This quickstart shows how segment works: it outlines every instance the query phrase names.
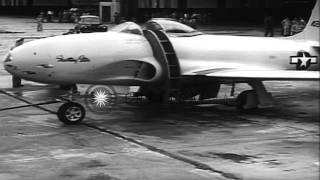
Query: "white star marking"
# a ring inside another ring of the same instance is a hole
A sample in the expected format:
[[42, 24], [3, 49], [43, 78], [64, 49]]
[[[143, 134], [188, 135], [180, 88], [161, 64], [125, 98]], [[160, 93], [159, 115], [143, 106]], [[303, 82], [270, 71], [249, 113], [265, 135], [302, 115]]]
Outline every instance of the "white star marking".
[[308, 64], [306, 63], [313, 64], [317, 64], [317, 57], [307, 57], [305, 52], [303, 53], [301, 54], [303, 54], [302, 57], [291, 57], [291, 64], [298, 64], [300, 60], [301, 64], [299, 65], [299, 69], [302, 68], [308, 69], [306, 68], [308, 68]]
[[94, 94], [94, 102], [98, 107], [102, 107], [107, 105], [106, 104], [108, 101], [108, 94], [104, 91], [100, 90]]

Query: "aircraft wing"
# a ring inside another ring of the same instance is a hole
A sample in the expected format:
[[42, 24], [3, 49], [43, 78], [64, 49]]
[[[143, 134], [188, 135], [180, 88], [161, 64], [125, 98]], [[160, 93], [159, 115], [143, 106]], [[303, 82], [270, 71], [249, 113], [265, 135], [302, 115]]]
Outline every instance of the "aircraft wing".
[[220, 79], [245, 80], [253, 79], [264, 80], [320, 80], [320, 72], [318, 71], [308, 71], [286, 70], [252, 70], [232, 69], [214, 69], [210, 70], [204, 70], [187, 74], [185, 75], [201, 75]]

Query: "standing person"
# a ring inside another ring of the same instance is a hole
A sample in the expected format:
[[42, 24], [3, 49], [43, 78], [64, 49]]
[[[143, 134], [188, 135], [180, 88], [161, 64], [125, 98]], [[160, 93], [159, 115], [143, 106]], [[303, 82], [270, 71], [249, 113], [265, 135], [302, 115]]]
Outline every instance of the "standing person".
[[282, 35], [285, 36], [290, 36], [291, 32], [290, 33], [291, 29], [291, 22], [289, 18], [287, 16], [284, 20], [283, 19], [281, 23], [282, 27]]
[[301, 17], [299, 19], [299, 23], [301, 23], [301, 25], [305, 26], [306, 25], [306, 21]]
[[266, 15], [264, 20], [265, 30], [265, 37], [269, 36], [270, 34], [270, 37], [273, 37], [274, 35], [273, 18], [271, 15]]
[[47, 12], [47, 22], [52, 22], [53, 13], [54, 12], [50, 10], [48, 11]]
[[299, 24], [298, 18], [294, 18], [292, 21], [291, 26], [291, 35], [294, 35], [298, 33], [299, 31], [298, 32], [299, 26], [298, 28]]
[[177, 14], [178, 13], [174, 12], [170, 15], [170, 18], [177, 20], [178, 19]]
[[121, 18], [119, 13], [117, 12], [115, 12], [114, 15], [114, 23], [116, 24], [120, 24], [121, 19], [119, 18]]
[[63, 17], [63, 11], [59, 11], [58, 13], [59, 19], [59, 23], [62, 23]]
[[45, 13], [41, 12], [40, 13], [36, 19], [37, 21], [37, 31], [39, 32], [43, 31], [43, 22], [44, 14]]
[[197, 29], [197, 16], [194, 12], [191, 17], [190, 22], [189, 24], [192, 28]]
[[184, 24], [189, 25], [190, 21], [189, 14], [185, 13], [183, 16], [182, 23]]
[[301, 16], [298, 20], [298, 26], [297, 31], [298, 33], [303, 31], [303, 28], [304, 30], [306, 23], [305, 21]]

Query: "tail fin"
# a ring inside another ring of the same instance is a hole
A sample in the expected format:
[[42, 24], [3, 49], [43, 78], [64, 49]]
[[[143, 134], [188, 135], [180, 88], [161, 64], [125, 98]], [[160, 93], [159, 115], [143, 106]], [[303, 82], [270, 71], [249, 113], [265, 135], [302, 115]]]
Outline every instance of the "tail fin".
[[315, 6], [314, 7], [312, 11], [312, 13], [306, 26], [304, 30], [300, 33], [292, 37], [292, 38], [297, 39], [302, 39], [316, 41], [319, 43], [320, 37], [319, 38], [320, 30], [320, 23], [319, 18], [320, 20], [319, 13], [319, 2], [320, 0], [316, 0]]

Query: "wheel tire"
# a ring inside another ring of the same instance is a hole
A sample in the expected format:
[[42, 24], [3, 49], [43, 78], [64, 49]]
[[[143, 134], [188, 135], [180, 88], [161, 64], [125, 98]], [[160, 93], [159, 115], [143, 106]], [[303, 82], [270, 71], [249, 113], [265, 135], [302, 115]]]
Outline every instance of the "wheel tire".
[[59, 120], [65, 124], [70, 125], [72, 125], [80, 123], [84, 118], [86, 113], [84, 108], [81, 104], [73, 102], [70, 102], [63, 104], [59, 109], [57, 113]]
[[250, 94], [252, 94], [256, 96], [256, 91], [254, 90], [246, 90], [248, 91], [244, 91], [239, 94], [236, 100], [236, 106], [238, 110], [243, 111], [247, 111], [255, 109], [257, 109], [257, 107], [253, 108], [245, 109], [244, 107], [247, 103], [247, 96]]

